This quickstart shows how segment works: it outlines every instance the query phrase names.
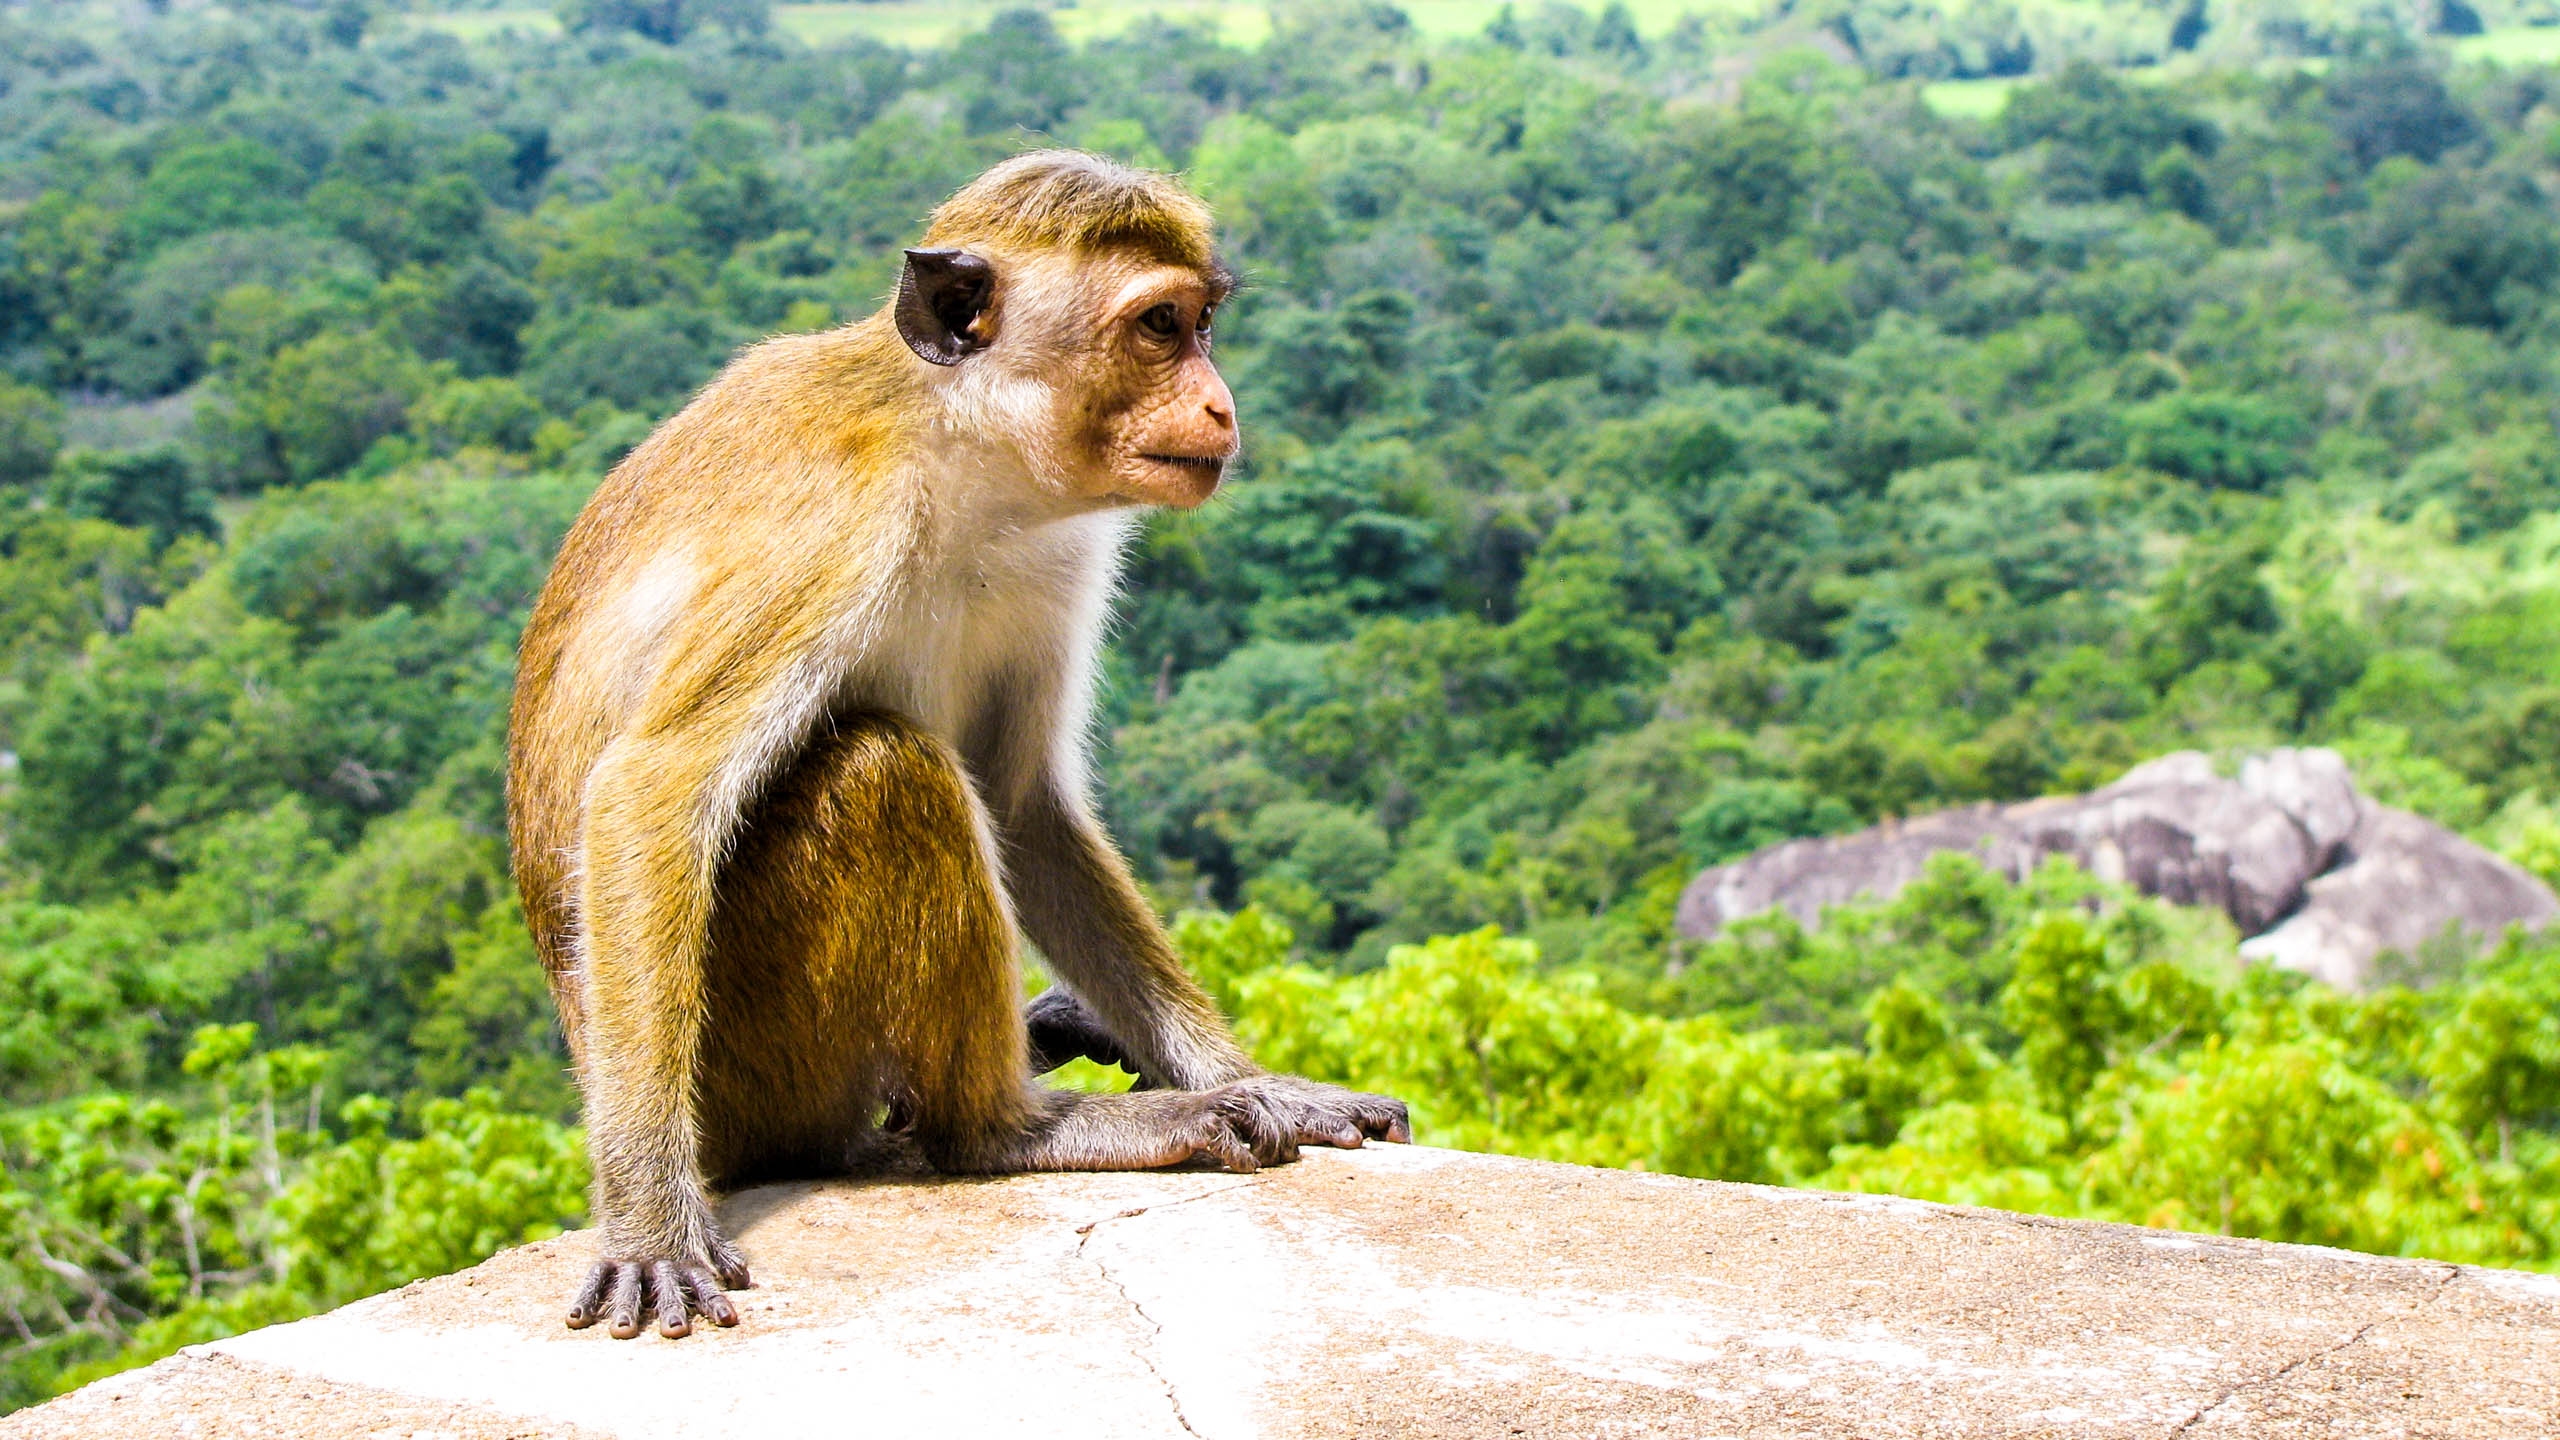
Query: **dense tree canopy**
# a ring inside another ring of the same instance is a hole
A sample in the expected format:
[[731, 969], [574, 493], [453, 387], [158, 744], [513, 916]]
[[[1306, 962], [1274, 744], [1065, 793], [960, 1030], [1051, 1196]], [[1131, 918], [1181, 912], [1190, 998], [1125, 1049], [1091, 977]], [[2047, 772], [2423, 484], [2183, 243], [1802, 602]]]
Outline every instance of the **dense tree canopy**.
[[[2247, 38], [2112, 4], [2075, 53], [2045, 8], [1813, 6], [1641, 35], [1622, 10], [1509, 9], [1479, 37], [1435, 43], [1384, 6], [1293, 8], [1252, 48], [1162, 21], [1075, 46], [1027, 10], [944, 52], [798, 42], [757, 3], [579, 0], [558, 32], [476, 42], [419, 10], [279, 4], [0, 7], [0, 1163], [0, 1402], [577, 1223], [583, 1174], [561, 1053], [504, 868], [500, 744], [516, 632], [558, 537], [597, 478], [744, 342], [869, 313], [926, 209], [984, 164], [1043, 138], [1182, 169], [1213, 202], [1249, 289], [1219, 327], [1251, 458], [1218, 504], [1147, 524], [1109, 653], [1100, 784], [1114, 829], [1262, 1059], [1407, 1095], [1427, 1140], [1703, 1175], [1860, 1188], [2516, 1265], [2560, 1261], [2560, 1036], [2550, 944], [2402, 956], [2392, 988], [2352, 998], [2236, 970], [2226, 928], [2062, 873], [2011, 886], [1954, 863], [1896, 903], [1685, 943], [1669, 927], [1676, 890], [1701, 864], [1896, 814], [2092, 785], [2166, 748], [2335, 744], [2367, 786], [2560, 879], [2559, 73], [2455, 66], [2419, 39], [2310, 28]], [[1915, 79], [2028, 75], [1990, 120], [1933, 110]], [[2166, 85], [2111, 67], [2191, 50], [2206, 58], [2321, 52], [2321, 66], [2202, 65]]]

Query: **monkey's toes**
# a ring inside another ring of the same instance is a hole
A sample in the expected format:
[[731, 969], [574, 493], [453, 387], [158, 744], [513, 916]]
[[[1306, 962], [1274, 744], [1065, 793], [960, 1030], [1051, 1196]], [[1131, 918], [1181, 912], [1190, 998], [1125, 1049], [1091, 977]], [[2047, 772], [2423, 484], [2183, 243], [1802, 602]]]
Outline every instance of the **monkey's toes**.
[[610, 1261], [600, 1261], [594, 1265], [574, 1297], [566, 1314], [566, 1324], [573, 1329], [585, 1329], [593, 1325], [603, 1314], [606, 1295], [616, 1279], [618, 1267]]
[[[725, 1274], [699, 1261], [658, 1258], [649, 1260], [601, 1260], [595, 1264], [571, 1303], [566, 1318], [569, 1328], [585, 1329], [604, 1319], [610, 1334], [619, 1339], [635, 1338], [643, 1327], [644, 1315], [653, 1321], [660, 1336], [679, 1339], [692, 1332], [692, 1317], [698, 1314], [723, 1327], [735, 1326], [740, 1316], [724, 1292]], [[716, 1258], [729, 1267], [739, 1286], [745, 1285], [746, 1269], [734, 1250], [724, 1245]]]
[[1361, 1100], [1371, 1103], [1363, 1108], [1358, 1121], [1365, 1136], [1401, 1144], [1411, 1143], [1412, 1137], [1408, 1108], [1404, 1102], [1387, 1097], [1362, 1095]]
[[751, 1287], [751, 1276], [742, 1255], [735, 1247], [724, 1240], [715, 1240], [711, 1248], [709, 1258], [711, 1269], [717, 1280], [718, 1288], [729, 1290], [743, 1290]]

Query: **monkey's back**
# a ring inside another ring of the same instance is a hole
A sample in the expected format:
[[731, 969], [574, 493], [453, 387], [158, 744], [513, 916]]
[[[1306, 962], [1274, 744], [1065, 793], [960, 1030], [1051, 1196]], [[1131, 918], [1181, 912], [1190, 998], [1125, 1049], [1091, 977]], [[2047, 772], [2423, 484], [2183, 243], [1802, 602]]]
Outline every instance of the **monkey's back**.
[[790, 635], [757, 632], [755, 618], [808, 587], [847, 583], [841, 538], [894, 498], [885, 483], [898, 467], [893, 416], [914, 397], [902, 346], [876, 320], [821, 334], [771, 340], [745, 351], [607, 474], [566, 535], [522, 635], [509, 729], [508, 814], [514, 876], [574, 1054], [580, 1050], [583, 1017], [573, 983], [579, 953], [578, 886], [587, 779], [615, 739], [686, 701], [683, 690], [715, 690], [738, 656], [790, 642]]

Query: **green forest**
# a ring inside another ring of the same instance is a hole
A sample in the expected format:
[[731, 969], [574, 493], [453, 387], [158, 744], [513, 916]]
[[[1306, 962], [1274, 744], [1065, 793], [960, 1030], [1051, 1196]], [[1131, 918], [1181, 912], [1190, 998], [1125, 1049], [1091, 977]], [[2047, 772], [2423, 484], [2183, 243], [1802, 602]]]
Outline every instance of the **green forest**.
[[1700, 1176], [1861, 1190], [2500, 1265], [2560, 1267], [2560, 937], [2406, 956], [2362, 996], [2236, 965], [2230, 925], [2053, 867], [2017, 883], [1950, 856], [1895, 901], [1679, 940], [1672, 902], [1702, 865], [1939, 806], [2089, 788], [2164, 750], [2334, 745], [2365, 788], [2560, 880], [2560, 75], [2533, 62], [2536, 12], [2447, 2], [2397, 31], [2309, 2], [2250, 28], [2206, 4], [1717, 6], [1704, 18], [1514, 5], [1461, 29], [1375, 4], [1280, 6], [1254, 36], [1193, 11], [1089, 32], [1008, 10], [946, 49], [812, 30], [756, 0], [574, 0], [526, 25], [367, 0], [144, 3], [0, 6], [0, 1407], [580, 1224], [586, 1180], [573, 1091], [505, 865], [501, 749], [516, 635], [557, 539], [601, 474], [743, 343], [870, 313], [934, 202], [994, 159], [1054, 142], [1183, 172], [1215, 205], [1247, 289], [1219, 326], [1249, 457], [1216, 504], [1151, 521], [1130, 560], [1099, 730], [1102, 803], [1190, 959], [1264, 1063], [1407, 1098], [1424, 1142]]

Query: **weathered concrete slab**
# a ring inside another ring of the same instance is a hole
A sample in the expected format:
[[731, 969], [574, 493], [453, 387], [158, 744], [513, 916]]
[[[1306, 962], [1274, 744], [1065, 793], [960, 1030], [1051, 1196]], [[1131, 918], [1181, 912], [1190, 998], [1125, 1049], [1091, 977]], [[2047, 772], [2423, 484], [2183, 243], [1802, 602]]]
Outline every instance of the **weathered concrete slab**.
[[2551, 1433], [2560, 1409], [2560, 1279], [1928, 1205], [1635, 1175], [1402, 1147], [1373, 1147], [1245, 1177], [1196, 1173], [772, 1187], [735, 1197], [726, 1214], [758, 1274], [739, 1328], [672, 1342], [565, 1331], [556, 1317], [591, 1251], [584, 1234], [534, 1246], [316, 1318], [205, 1347], [0, 1422], [0, 1436], [831, 1436], [1222, 1437], [1443, 1436], [2514, 1436]]

